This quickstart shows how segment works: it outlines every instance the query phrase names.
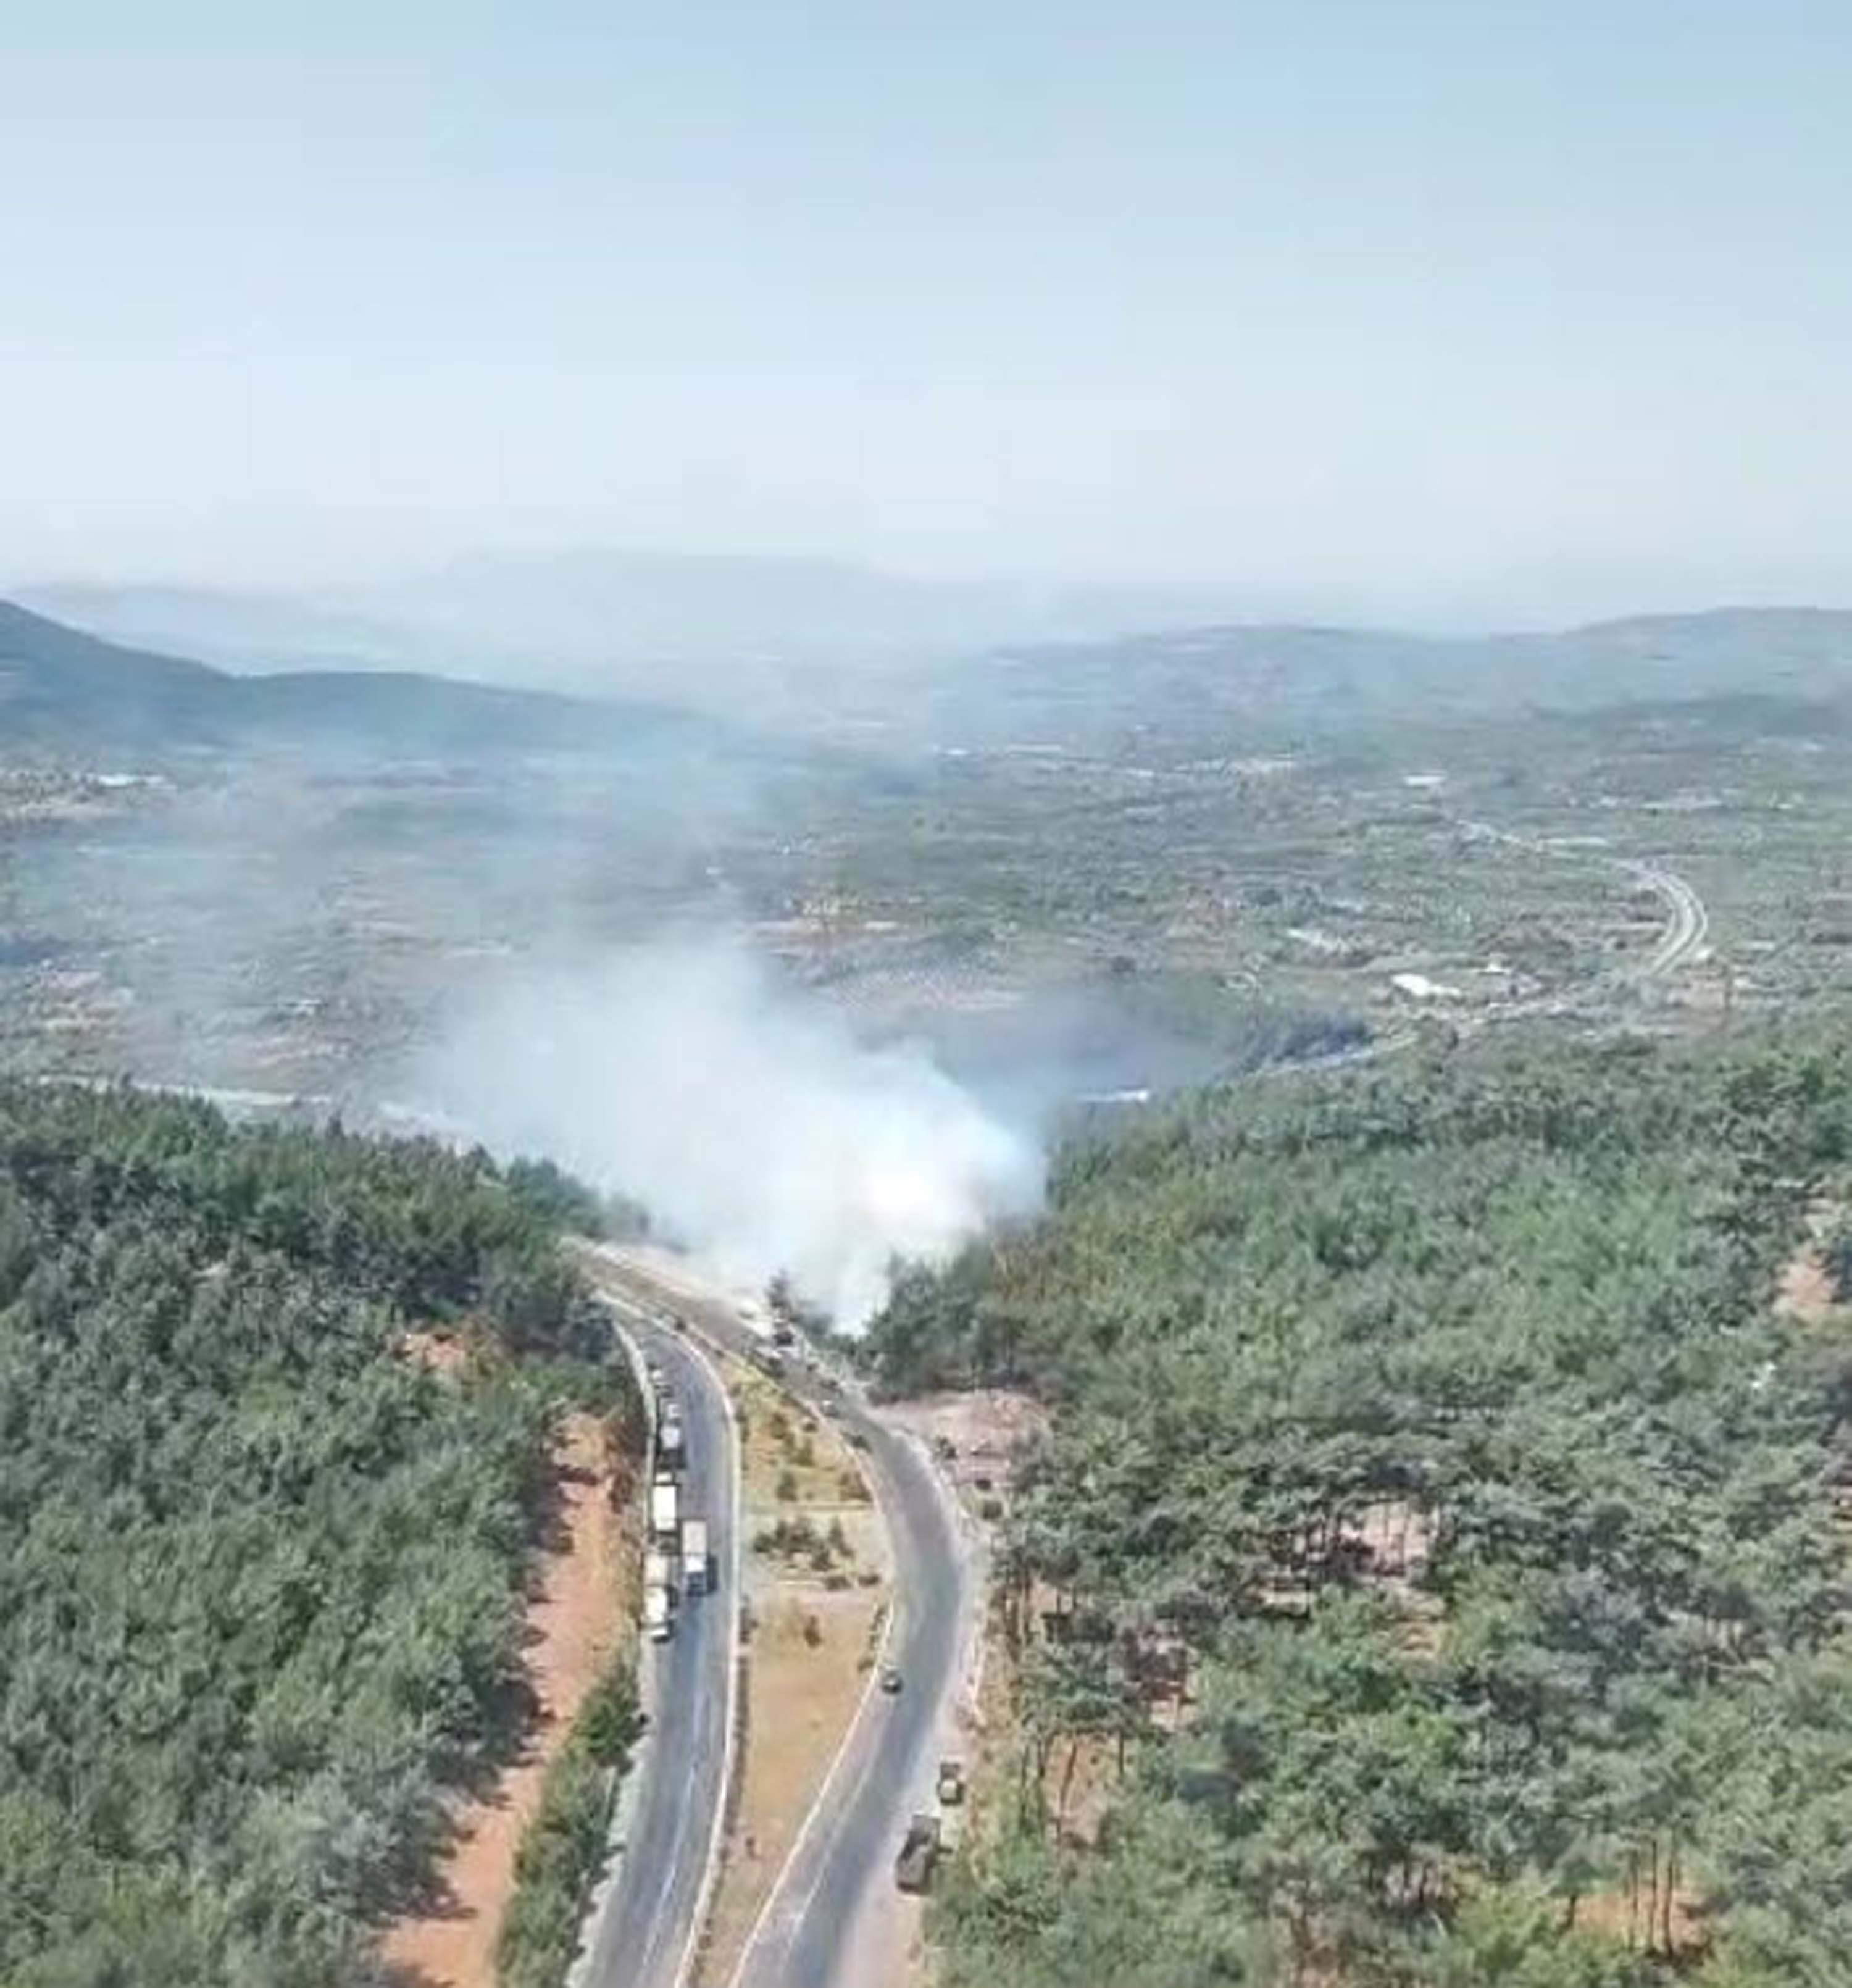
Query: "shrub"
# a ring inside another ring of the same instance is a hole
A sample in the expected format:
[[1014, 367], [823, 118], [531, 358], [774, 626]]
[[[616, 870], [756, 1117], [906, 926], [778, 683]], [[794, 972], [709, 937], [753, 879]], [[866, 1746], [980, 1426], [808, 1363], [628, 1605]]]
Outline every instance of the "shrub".
[[603, 1860], [618, 1768], [635, 1736], [634, 1696], [627, 1675], [614, 1674], [596, 1689], [573, 1733], [547, 1773], [539, 1807], [523, 1834], [515, 1860], [515, 1886], [496, 1938], [498, 1988], [559, 1988], [574, 1953], [587, 1897]]

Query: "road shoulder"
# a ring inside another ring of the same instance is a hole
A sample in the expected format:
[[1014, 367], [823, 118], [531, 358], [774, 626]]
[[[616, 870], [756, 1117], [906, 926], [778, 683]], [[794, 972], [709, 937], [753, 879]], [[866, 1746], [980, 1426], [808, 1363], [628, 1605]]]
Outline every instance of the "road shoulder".
[[868, 1692], [892, 1599], [891, 1554], [885, 1526], [859, 1456], [824, 1417], [738, 1358], [722, 1355], [717, 1362], [735, 1401], [744, 1456], [745, 1601], [750, 1621], [743, 1669], [746, 1699], [736, 1797], [701, 1966], [695, 1978], [703, 1988], [721, 1988], [728, 1980]]

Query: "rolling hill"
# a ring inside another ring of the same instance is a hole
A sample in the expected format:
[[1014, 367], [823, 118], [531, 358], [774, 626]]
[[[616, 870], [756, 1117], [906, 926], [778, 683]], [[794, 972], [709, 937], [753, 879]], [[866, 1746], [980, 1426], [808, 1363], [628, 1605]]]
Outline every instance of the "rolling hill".
[[980, 666], [947, 673], [935, 684], [931, 727], [942, 738], [1096, 741], [1136, 732], [1185, 738], [1277, 722], [1323, 729], [1404, 718], [1431, 721], [1761, 696], [1794, 703], [1843, 704], [1852, 694], [1852, 611], [1810, 608], [1732, 609], [1631, 618], [1560, 631], [1442, 637], [1390, 631], [1244, 624], [1169, 630], [1105, 641], [1023, 646], [998, 653]]
[[256, 677], [235, 676], [198, 661], [119, 646], [0, 600], [0, 746], [63, 752], [105, 748], [154, 752], [269, 742], [353, 746], [372, 751], [495, 756], [522, 751], [653, 750], [672, 746], [756, 750], [752, 735], [704, 718], [645, 703], [583, 700], [405, 671], [302, 671]]
[[887, 747], [1045, 739], [1077, 744], [1147, 733], [1185, 739], [1279, 724], [1328, 729], [1408, 718], [1428, 720], [1760, 696], [1803, 707], [1852, 700], [1852, 610], [1738, 608], [1630, 618], [1561, 631], [1440, 637], [1390, 631], [1266, 624], [1184, 627], [1106, 640], [1021, 644], [894, 673], [872, 656], [829, 678], [785, 686], [777, 709], [766, 712], [739, 681], [719, 701], [694, 664], [672, 671], [678, 704], [510, 688], [407, 669], [309, 668], [250, 675], [102, 639], [13, 604], [0, 601], [0, 738], [16, 747], [178, 749], [268, 741], [344, 745], [374, 751], [498, 756], [514, 751], [648, 751], [667, 746], [761, 754], [769, 732], [813, 738], [835, 718], [853, 717]]
[[678, 695], [731, 713], [737, 688], [765, 678], [769, 664], [811, 671], [833, 665], [865, 672], [982, 654], [1002, 644], [1102, 639], [1132, 631], [1201, 621], [1231, 610], [1222, 596], [987, 579], [921, 578], [840, 560], [589, 546], [551, 551], [478, 551], [438, 566], [318, 597], [235, 591], [212, 587], [63, 582], [9, 587], [9, 596], [33, 610], [117, 643], [196, 657], [242, 674], [327, 668], [427, 670], [589, 695], [644, 695], [665, 668], [679, 671]]

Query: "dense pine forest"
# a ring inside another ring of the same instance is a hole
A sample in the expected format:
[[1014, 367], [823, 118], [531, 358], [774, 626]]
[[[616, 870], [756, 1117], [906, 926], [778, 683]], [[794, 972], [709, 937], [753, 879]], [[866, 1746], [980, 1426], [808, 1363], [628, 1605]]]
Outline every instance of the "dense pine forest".
[[948, 1988], [1188, 1988], [1219, 1983], [1604, 1988], [1694, 1977], [1712, 1988], [1844, 1983], [1852, 1954], [1852, 1648], [1844, 1502], [1852, 1411], [1852, 1314], [1776, 1303], [1780, 1272], [1813, 1237], [1816, 1283], [1844, 1277], [1852, 1133], [1852, 1031], [1519, 1051], [1201, 1094], [1063, 1155], [1046, 1218], [903, 1283], [868, 1351], [890, 1391], [989, 1381], [1032, 1389], [1052, 1405], [1052, 1433], [1023, 1469], [1001, 1550], [997, 1606], [1011, 1652], [1019, 1753], [935, 1910]]
[[[441, 1797], [487, 1769], [511, 1742], [519, 1715], [518, 1641], [524, 1572], [539, 1523], [553, 1422], [565, 1404], [613, 1405], [604, 1327], [554, 1249], [552, 1216], [482, 1155], [314, 1130], [233, 1128], [207, 1107], [132, 1093], [0, 1087], [0, 1981], [10, 1988], [306, 1988], [366, 1980], [368, 1929], [416, 1892], [441, 1826]], [[404, 1355], [407, 1329], [436, 1327], [469, 1349], [461, 1371], [439, 1373]]]

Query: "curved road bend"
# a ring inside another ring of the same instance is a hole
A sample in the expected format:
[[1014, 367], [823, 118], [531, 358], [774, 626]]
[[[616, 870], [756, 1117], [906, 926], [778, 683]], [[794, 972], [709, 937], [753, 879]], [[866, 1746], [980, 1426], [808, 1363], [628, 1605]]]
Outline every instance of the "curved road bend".
[[[869, 1692], [732, 1979], [732, 1988], [874, 1988], [851, 1975], [858, 1938], [881, 1904], [893, 1898], [892, 1865], [913, 1810], [927, 1806], [937, 1765], [928, 1743], [949, 1712], [974, 1607], [973, 1572], [940, 1476], [917, 1445], [851, 1401], [827, 1398], [816, 1378], [793, 1362], [783, 1378], [792, 1391], [865, 1440], [895, 1559], [897, 1614], [887, 1655], [904, 1678], [898, 1696]], [[647, 1306], [664, 1306], [691, 1320], [718, 1343], [742, 1354], [762, 1344], [730, 1303], [678, 1265], [673, 1271], [612, 1245], [587, 1251], [603, 1278]]]
[[1654, 891], [1668, 907], [1670, 920], [1658, 946], [1639, 972], [1640, 979], [1662, 979], [1681, 965], [1702, 945], [1708, 933], [1708, 913], [1698, 892], [1685, 878], [1651, 863], [1629, 861], [1621, 865], [1626, 872]]
[[840, 1418], [867, 1439], [895, 1555], [897, 1613], [887, 1658], [901, 1672], [904, 1688], [894, 1697], [874, 1692], [866, 1698], [843, 1753], [734, 1977], [734, 1988], [873, 1988], [850, 1974], [863, 1919], [893, 1892], [892, 1866], [912, 1811], [928, 1806], [937, 1760], [930, 1743], [950, 1706], [969, 1602], [968, 1562], [935, 1471], [912, 1441], [852, 1407]]
[[1598, 854], [1582, 847], [1565, 847], [1548, 838], [1522, 836], [1481, 821], [1459, 820], [1455, 825], [1471, 837], [1487, 839], [1542, 855], [1590, 860], [1653, 891], [1668, 908], [1668, 921], [1651, 955], [1631, 970], [1632, 976], [1641, 979], [1661, 979], [1685, 962], [1708, 938], [1709, 923], [1708, 910], [1697, 890], [1683, 877], [1651, 860]]
[[613, 1298], [614, 1307], [646, 1356], [659, 1361], [683, 1413], [687, 1459], [681, 1493], [684, 1512], [708, 1520], [716, 1587], [710, 1595], [681, 1600], [673, 1636], [664, 1645], [649, 1645], [654, 1679], [645, 1698], [649, 1723], [637, 1788], [611, 1878], [594, 1906], [584, 1956], [573, 1976], [576, 1988], [677, 1988], [696, 1925], [716, 1817], [724, 1806], [727, 1724], [738, 1544], [734, 1532], [735, 1462], [725, 1407], [718, 1384], [704, 1361], [676, 1334], [657, 1325], [639, 1308]]

